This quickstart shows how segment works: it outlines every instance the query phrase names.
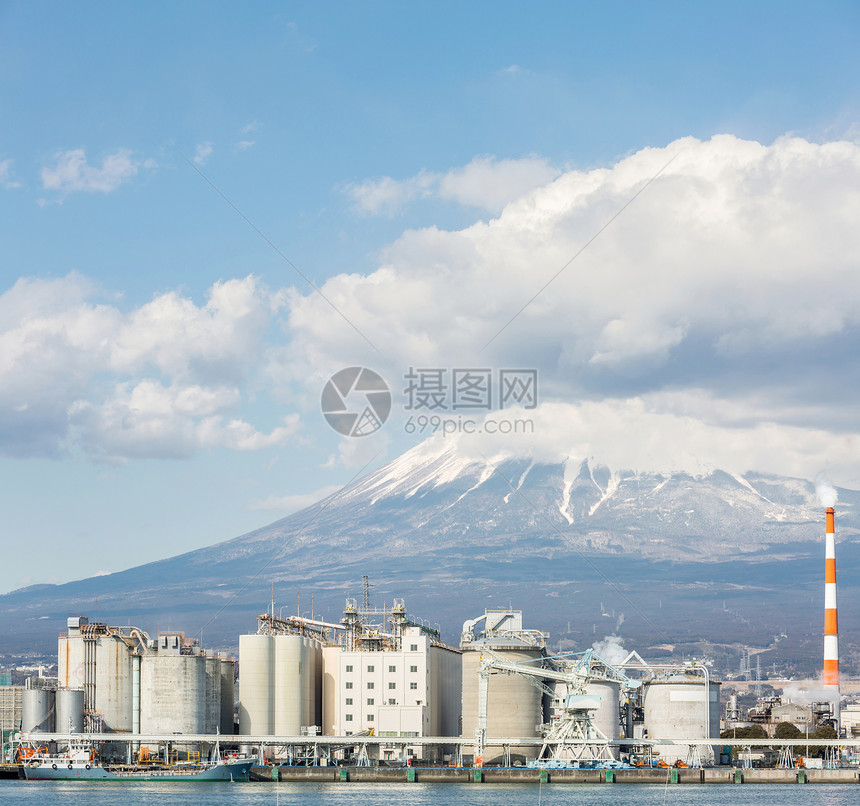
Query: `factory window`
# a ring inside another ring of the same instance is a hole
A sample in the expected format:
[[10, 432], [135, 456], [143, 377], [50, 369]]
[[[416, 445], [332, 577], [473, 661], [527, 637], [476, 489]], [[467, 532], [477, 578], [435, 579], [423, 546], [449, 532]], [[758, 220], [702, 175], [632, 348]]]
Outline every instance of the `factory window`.
[[410, 651], [415, 652], [419, 651], [418, 650], [418, 645], [416, 644], [411, 644], [410, 647]]
[[396, 699], [389, 699], [388, 701], [388, 705], [395, 705], [397, 704]]
[[413, 690], [417, 690], [418, 687], [417, 682], [411, 682], [410, 685], [410, 689]]
[[410, 666], [410, 672], [412, 673], [416, 673], [418, 672], [418, 668], [417, 665], [414, 665]]
[[396, 671], [396, 666], [394, 665], [389, 665], [388, 670], [391, 673], [395, 673]]
[[352, 705], [353, 703], [353, 699], [351, 698], [346, 698], [345, 700], [345, 704], [348, 705]]
[[345, 670], [347, 672], [352, 672], [353, 670], [353, 666], [351, 665], [346, 665]]
[[345, 684], [345, 688], [348, 689], [352, 689], [353, 687], [353, 683], [351, 682], [346, 682]]
[[367, 670], [369, 673], [373, 673], [375, 671], [375, 667], [373, 665], [369, 665], [367, 668]]
[[367, 705], [369, 706], [373, 706], [375, 703], [375, 699], [373, 698], [368, 698], [367, 701]]
[[353, 721], [353, 715], [351, 714], [346, 714], [345, 717], [345, 721], [349, 722]]
[[373, 722], [374, 720], [374, 715], [372, 714], [367, 714], [366, 717], [366, 721], [369, 722]]
[[345, 731], [345, 735], [348, 736], [354, 735], [353, 734], [353, 732], [351, 731]]
[[375, 685], [374, 686], [374, 682], [368, 682], [367, 684], [367, 688], [370, 689], [374, 689]]

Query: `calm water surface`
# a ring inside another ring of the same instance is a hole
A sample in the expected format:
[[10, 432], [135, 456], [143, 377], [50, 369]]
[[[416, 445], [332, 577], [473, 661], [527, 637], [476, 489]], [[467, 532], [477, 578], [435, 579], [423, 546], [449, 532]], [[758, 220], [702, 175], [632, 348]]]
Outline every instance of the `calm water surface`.
[[334, 783], [330, 784], [256, 783], [137, 784], [0, 781], [0, 803], [18, 806], [152, 806], [170, 804], [181, 806], [209, 806], [213, 804], [229, 804], [235, 806], [444, 806], [538, 806], [599, 806], [735, 806], [856, 806], [860, 792], [857, 785], [681, 785], [670, 786], [625, 784], [605, 785], [543, 785], [373, 784]]

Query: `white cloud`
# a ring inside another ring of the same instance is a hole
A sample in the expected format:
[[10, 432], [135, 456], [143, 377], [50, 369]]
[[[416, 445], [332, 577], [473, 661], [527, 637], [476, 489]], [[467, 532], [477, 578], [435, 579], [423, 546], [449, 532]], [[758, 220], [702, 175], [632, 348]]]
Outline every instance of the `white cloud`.
[[346, 186], [345, 191], [352, 197], [356, 211], [370, 215], [391, 215], [401, 212], [411, 201], [433, 197], [494, 213], [500, 212], [506, 204], [547, 183], [559, 175], [559, 170], [553, 167], [545, 160], [535, 157], [499, 160], [491, 156], [475, 157], [468, 165], [441, 174], [423, 171], [405, 180], [397, 180], [387, 176]]
[[144, 305], [126, 312], [111, 305], [93, 303], [98, 291], [81, 276], [73, 275], [57, 280], [22, 279], [0, 298], [0, 452], [15, 455], [58, 455], [65, 447], [116, 462], [130, 456], [189, 456], [199, 450], [216, 447], [234, 450], [257, 450], [284, 443], [299, 427], [296, 417], [263, 434], [235, 415], [245, 396], [242, 391], [264, 360], [263, 337], [281, 303], [281, 294], [269, 292], [254, 277], [215, 283], [201, 306], [175, 292], [166, 292]]
[[0, 162], [0, 185], [7, 189], [12, 189], [19, 188], [21, 184], [11, 178], [11, 172], [13, 161], [12, 159], [6, 159], [1, 161]]
[[370, 215], [392, 215], [401, 211], [404, 206], [415, 198], [425, 198], [432, 194], [432, 188], [438, 180], [437, 175], [423, 171], [410, 179], [399, 181], [387, 176], [367, 181], [363, 183], [350, 185], [344, 189], [352, 198], [357, 211]]
[[[854, 402], [860, 390], [860, 280], [860, 244], [855, 231], [860, 215], [860, 145], [848, 142], [813, 143], [787, 136], [768, 146], [722, 134], [704, 142], [688, 137], [661, 148], [646, 148], [606, 168], [568, 172], [507, 204], [497, 217], [454, 232], [435, 228], [407, 231], [384, 252], [381, 267], [370, 275], [345, 274], [330, 278], [321, 290], [381, 351], [373, 354], [355, 339], [354, 332], [316, 295], [291, 295], [289, 327], [294, 339], [281, 358], [283, 371], [310, 378], [352, 363], [368, 365], [397, 380], [407, 367], [522, 366], [540, 369], [544, 399], [641, 399], [654, 412], [677, 417], [677, 406], [694, 405], [690, 417], [717, 429], [718, 439], [741, 455], [742, 447], [730, 434], [759, 441], [773, 468], [780, 457], [800, 455], [785, 438], [797, 436], [814, 476], [823, 457], [814, 440], [836, 448], [839, 433], [855, 434]], [[518, 316], [514, 316], [651, 179], [647, 189]], [[379, 195], [366, 209], [410, 195], [398, 183], [374, 186]], [[481, 350], [513, 316], [514, 320], [487, 349]], [[433, 180], [423, 190], [436, 193], [441, 181]], [[476, 177], [485, 166], [472, 162]], [[446, 176], [469, 177], [468, 170]]]
[[[476, 418], [476, 433], [436, 434], [399, 460], [411, 464], [431, 463], [447, 451], [454, 451], [462, 464], [497, 464], [511, 458], [530, 458], [538, 462], [558, 463], [570, 460], [575, 469], [585, 459], [608, 465], [613, 470], [683, 472], [702, 476], [717, 469], [739, 474], [752, 470], [810, 479], [825, 464], [843, 478], [856, 471], [860, 429], [850, 434], [834, 434], [821, 429], [795, 427], [766, 422], [745, 426], [715, 424], [698, 418], [659, 411], [640, 398], [575, 403], [547, 402], [534, 409], [513, 408]], [[529, 422], [530, 426], [507, 427], [502, 423]], [[491, 421], [492, 433], [486, 426]]]
[[244, 135], [251, 133], [255, 131], [259, 130], [261, 125], [259, 121], [255, 119], [255, 120], [248, 124], [244, 126], [240, 129], [240, 133]]
[[241, 151], [247, 150], [255, 145], [255, 140], [243, 140], [238, 142], [235, 146], [236, 150]]
[[41, 172], [43, 187], [47, 190], [53, 190], [65, 193], [80, 191], [110, 193], [136, 176], [141, 167], [154, 167], [154, 162], [137, 160], [132, 157], [132, 152], [126, 149], [118, 149], [115, 153], [105, 157], [100, 168], [88, 164], [84, 149], [74, 149], [63, 152], [57, 152], [54, 156], [56, 163], [53, 167], [44, 167]]
[[193, 159], [194, 162], [199, 165], [203, 165], [214, 152], [214, 146], [209, 140], [196, 145], [195, 155]]
[[247, 507], [252, 510], [260, 510], [275, 511], [287, 515], [313, 505], [341, 489], [339, 485], [329, 485], [321, 488], [313, 492], [283, 496], [270, 496], [266, 498], [253, 500]]
[[441, 198], [496, 213], [500, 212], [509, 203], [548, 183], [559, 176], [560, 172], [545, 160], [537, 158], [509, 159], [496, 160], [492, 157], [476, 157], [466, 166], [451, 171], [440, 178], [438, 192]]

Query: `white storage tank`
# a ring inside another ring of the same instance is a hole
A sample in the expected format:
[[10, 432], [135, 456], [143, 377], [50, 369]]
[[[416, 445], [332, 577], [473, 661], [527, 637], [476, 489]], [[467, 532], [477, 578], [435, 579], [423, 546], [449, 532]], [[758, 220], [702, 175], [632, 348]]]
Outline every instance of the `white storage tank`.
[[[541, 691], [525, 677], [509, 674], [492, 673], [488, 682], [487, 725], [486, 738], [503, 737], [540, 737], [538, 726], [544, 722]], [[481, 659], [481, 643], [462, 645], [462, 737], [474, 738], [478, 717], [478, 675]], [[509, 663], [541, 658], [544, 654], [542, 650], [513, 643], [495, 642], [489, 646]], [[540, 747], [524, 746], [510, 747], [512, 764], [536, 757]], [[487, 746], [483, 760], [484, 764], [494, 764], [503, 762], [503, 748], [499, 746]]]
[[131, 732], [133, 724], [132, 710], [133, 692], [132, 648], [118, 635], [102, 635], [97, 638], [94, 648], [95, 660], [95, 710], [103, 715], [103, 732]]
[[22, 732], [39, 733], [52, 733], [55, 729], [55, 691], [51, 689], [36, 688], [32, 689], [26, 688], [22, 693]]
[[[718, 738], [720, 722], [719, 682], [713, 681], [707, 683], [702, 675], [677, 672], [646, 681], [643, 692], [644, 726], [647, 738], [654, 739]], [[660, 745], [660, 757], [668, 763], [686, 759], [691, 747], [687, 745]], [[710, 745], [699, 748], [702, 760], [707, 761], [713, 757], [713, 749]]]
[[251, 634], [239, 636], [239, 732], [243, 735], [272, 735], [274, 727], [274, 671], [275, 667], [274, 636]]
[[274, 637], [275, 645], [274, 696], [274, 734], [282, 736], [299, 736], [302, 728], [320, 724], [321, 710], [319, 673], [321, 669], [320, 658], [322, 650], [321, 644], [315, 640], [297, 635], [279, 635]]
[[84, 733], [84, 691], [80, 689], [61, 689], [57, 689], [55, 701], [55, 731], [59, 733]]

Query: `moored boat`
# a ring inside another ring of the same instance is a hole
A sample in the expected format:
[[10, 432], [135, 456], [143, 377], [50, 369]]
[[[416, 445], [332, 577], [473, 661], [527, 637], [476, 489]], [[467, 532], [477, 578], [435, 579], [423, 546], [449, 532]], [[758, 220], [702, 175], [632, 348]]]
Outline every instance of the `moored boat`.
[[190, 762], [165, 765], [152, 764], [102, 764], [96, 758], [91, 744], [84, 742], [72, 742], [65, 753], [50, 755], [42, 747], [21, 757], [25, 779], [29, 780], [144, 781], [248, 781], [250, 768], [256, 763], [256, 757], [230, 757], [222, 758], [218, 752], [213, 760], [195, 763]]

